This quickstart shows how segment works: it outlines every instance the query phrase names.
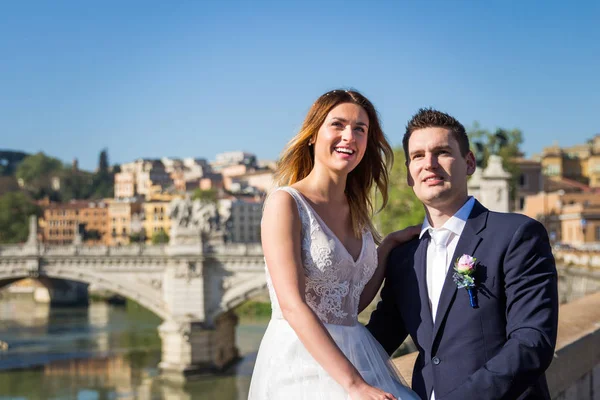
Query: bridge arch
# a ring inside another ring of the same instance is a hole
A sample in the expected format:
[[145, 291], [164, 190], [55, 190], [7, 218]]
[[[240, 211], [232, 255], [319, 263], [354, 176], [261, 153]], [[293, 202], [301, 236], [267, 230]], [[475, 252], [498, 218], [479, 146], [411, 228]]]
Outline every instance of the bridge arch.
[[140, 285], [133, 284], [123, 280], [115, 281], [88, 270], [82, 269], [76, 271], [66, 268], [52, 271], [38, 275], [33, 274], [29, 271], [18, 270], [10, 272], [6, 271], [0, 271], [0, 288], [6, 285], [22, 279], [29, 278], [42, 280], [43, 278], [64, 279], [88, 284], [92, 284], [101, 289], [107, 290], [129, 299], [134, 300], [143, 307], [151, 311], [163, 320], [168, 319], [168, 313], [164, 304], [158, 297], [156, 292], [146, 290]]
[[218, 316], [231, 310], [258, 294], [267, 290], [267, 283], [264, 274], [259, 274], [251, 279], [236, 285], [225, 292], [218, 308], [211, 313], [210, 314], [210, 319], [214, 321]]

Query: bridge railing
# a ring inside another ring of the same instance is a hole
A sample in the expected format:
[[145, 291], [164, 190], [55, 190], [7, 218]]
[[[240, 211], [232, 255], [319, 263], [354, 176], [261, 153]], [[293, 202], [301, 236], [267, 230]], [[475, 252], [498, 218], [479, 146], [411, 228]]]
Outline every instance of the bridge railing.
[[23, 244], [17, 244], [13, 245], [0, 245], [0, 256], [19, 256], [24, 254], [25, 252], [25, 245]]
[[250, 243], [229, 243], [225, 245], [219, 245], [211, 247], [214, 254], [235, 255], [250, 255], [259, 256], [263, 254], [262, 248], [260, 244]]
[[562, 263], [568, 265], [572, 265], [581, 266], [600, 269], [600, 251], [587, 250], [567, 249], [560, 249], [558, 250], [554, 250], [554, 254], [557, 261], [557, 263]]
[[[167, 249], [170, 245], [158, 245], [134, 244], [119, 246], [114, 246], [96, 245], [92, 246], [84, 245], [52, 245], [42, 244], [33, 246], [24, 244], [18, 244], [14, 245], [0, 245], [0, 256], [29, 256], [33, 255], [42, 256], [140, 256], [146, 255], [149, 256], [155, 256], [168, 255]], [[256, 243], [229, 243], [225, 244], [219, 244], [209, 245], [205, 247], [205, 251], [210, 254], [219, 255], [254, 256], [262, 256], [263, 253], [261, 245]]]

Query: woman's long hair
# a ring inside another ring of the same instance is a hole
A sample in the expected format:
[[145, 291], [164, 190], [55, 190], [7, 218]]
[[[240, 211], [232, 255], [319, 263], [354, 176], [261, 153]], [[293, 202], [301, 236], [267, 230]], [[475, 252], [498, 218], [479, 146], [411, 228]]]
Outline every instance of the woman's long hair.
[[388, 202], [388, 170], [393, 162], [393, 152], [381, 128], [377, 111], [369, 100], [357, 91], [351, 90], [334, 90], [321, 95], [310, 109], [299, 132], [288, 144], [281, 155], [277, 165], [274, 178], [276, 186], [289, 186], [305, 178], [310, 172], [314, 165], [314, 157], [313, 146], [309, 146], [309, 142], [314, 142], [319, 130], [330, 111], [338, 105], [344, 103], [350, 103], [358, 105], [366, 111], [369, 119], [369, 127], [366, 150], [361, 162], [348, 174], [345, 191], [350, 207], [350, 213], [354, 235], [359, 238], [365, 228], [370, 231], [378, 244], [381, 239], [372, 222], [373, 210], [372, 189], [374, 183], [382, 198], [381, 210]]

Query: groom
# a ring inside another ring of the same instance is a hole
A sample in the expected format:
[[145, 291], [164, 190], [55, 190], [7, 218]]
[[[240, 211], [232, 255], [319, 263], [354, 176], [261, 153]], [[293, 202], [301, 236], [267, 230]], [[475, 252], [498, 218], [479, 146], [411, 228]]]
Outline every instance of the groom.
[[[409, 334], [420, 351], [414, 367], [412, 387], [423, 399], [448, 400], [481, 399], [550, 399], [544, 372], [551, 363], [557, 336], [558, 309], [557, 276], [554, 260], [546, 231], [540, 223], [522, 215], [491, 212], [467, 194], [467, 178], [475, 172], [475, 160], [463, 125], [447, 114], [431, 109], [422, 109], [409, 121], [403, 140], [409, 184], [425, 207], [426, 215], [420, 237], [394, 249], [388, 260], [386, 280], [377, 309], [372, 313], [368, 328], [389, 354], [393, 353]], [[470, 272], [469, 266], [474, 267], [472, 298], [466, 288], [459, 288], [453, 278], [455, 261], [463, 255], [475, 257], [475, 262], [470, 264], [467, 256], [463, 270]]]

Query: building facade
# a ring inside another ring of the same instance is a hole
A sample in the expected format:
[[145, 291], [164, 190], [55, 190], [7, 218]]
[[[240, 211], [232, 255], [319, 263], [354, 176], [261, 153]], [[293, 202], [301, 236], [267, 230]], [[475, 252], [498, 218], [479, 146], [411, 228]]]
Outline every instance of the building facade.
[[121, 172], [114, 175], [114, 194], [115, 198], [132, 198], [137, 194], [136, 187], [136, 181], [135, 174], [131, 172]]
[[104, 200], [99, 201], [77, 200], [66, 203], [50, 203], [43, 207], [43, 221], [40, 221], [40, 227], [42, 231], [42, 239], [45, 243], [62, 245], [73, 243], [78, 231], [86, 244], [108, 244], [108, 201]]
[[518, 178], [512, 211], [521, 213], [525, 206], [525, 200], [528, 196], [537, 194], [544, 191], [544, 178], [542, 172], [542, 164], [538, 161], [523, 159], [522, 158], [514, 160], [514, 163], [518, 165], [520, 171], [519, 178]]
[[588, 141], [587, 143], [563, 148], [557, 144], [544, 148], [540, 160], [543, 172], [545, 176], [571, 179], [588, 185], [593, 188], [600, 187], [600, 133]]
[[[121, 164], [121, 172], [115, 175], [115, 198], [125, 198], [137, 196], [149, 196], [153, 186], [159, 186], [162, 188], [166, 188], [172, 185], [173, 181], [170, 175], [165, 168], [164, 164], [160, 160], [146, 159], [140, 159], [130, 163]], [[117, 191], [117, 184], [120, 185]], [[133, 189], [131, 185], [133, 182]]]
[[111, 201], [108, 208], [109, 234], [107, 240], [107, 244], [112, 246], [119, 245], [126, 245], [130, 243], [132, 235], [143, 236], [141, 229], [141, 225], [136, 226], [134, 222], [142, 219], [142, 203], [136, 201], [120, 200]]
[[169, 217], [169, 205], [173, 199], [182, 197], [181, 195], [161, 194], [155, 194], [143, 203], [143, 209], [144, 219], [142, 224], [147, 243], [152, 243], [152, 237], [160, 232], [170, 235], [171, 221]]
[[263, 201], [250, 197], [247, 198], [243, 197], [232, 197], [219, 200], [219, 214], [229, 216], [226, 222], [226, 240], [230, 242], [241, 243], [256, 243], [260, 242], [260, 227], [262, 215]]

